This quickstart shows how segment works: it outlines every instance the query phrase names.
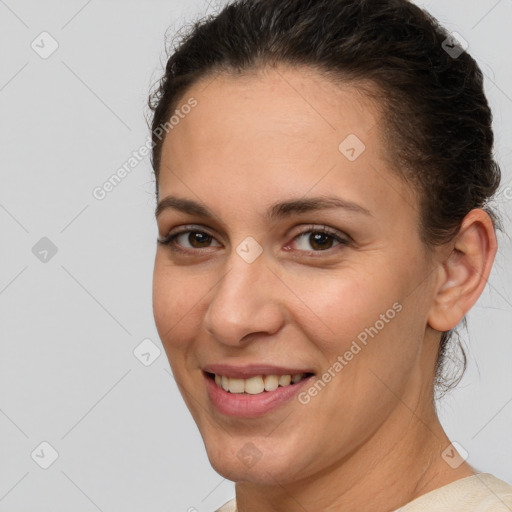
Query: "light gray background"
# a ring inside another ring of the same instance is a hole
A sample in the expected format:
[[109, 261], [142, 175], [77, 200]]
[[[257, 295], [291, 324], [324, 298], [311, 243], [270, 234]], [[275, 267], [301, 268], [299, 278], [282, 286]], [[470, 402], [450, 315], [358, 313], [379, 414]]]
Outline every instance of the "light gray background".
[[[234, 486], [211, 470], [199, 434], [177, 390], [164, 352], [148, 367], [133, 355], [134, 349], [146, 338], [162, 349], [152, 318], [151, 284], [156, 235], [154, 185], [148, 156], [103, 200], [94, 199], [91, 191], [102, 184], [144, 144], [149, 133], [144, 120], [146, 96], [165, 62], [164, 33], [199, 14], [214, 11], [205, 0], [127, 1], [74, 0], [70, 1], [0, 0], [0, 139], [1, 149], [0, 228], [2, 234], [0, 276], [0, 512], [95, 511], [211, 511], [234, 495]], [[511, 369], [512, 290], [511, 241], [500, 235], [500, 252], [486, 291], [468, 317], [470, 365], [464, 381], [439, 407], [448, 434], [469, 452], [469, 463], [512, 483], [512, 382]], [[512, 69], [510, 65], [512, 0], [435, 0], [423, 3], [447, 28], [462, 34], [486, 75], [486, 90], [495, 115], [496, 149], [504, 174], [498, 202], [509, 234], [512, 205], [511, 171]], [[30, 47], [43, 30], [49, 32], [60, 47], [45, 60]], [[43, 237], [48, 237], [59, 251], [45, 263], [39, 260], [31, 249]], [[47, 470], [39, 466], [50, 453], [42, 442], [48, 442], [60, 455]]]

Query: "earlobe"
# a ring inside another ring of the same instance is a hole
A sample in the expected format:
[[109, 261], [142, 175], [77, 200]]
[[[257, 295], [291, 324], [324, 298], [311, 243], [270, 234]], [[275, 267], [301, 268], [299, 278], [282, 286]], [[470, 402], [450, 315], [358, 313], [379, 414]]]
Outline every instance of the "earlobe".
[[497, 250], [497, 242], [492, 221], [488, 214], [482, 209], [474, 209], [467, 214], [462, 223], [458, 233], [452, 244], [454, 248], [446, 259], [439, 263], [442, 267], [440, 271], [441, 278], [435, 293], [434, 301], [428, 317], [428, 324], [433, 328], [439, 331], [447, 331], [457, 326], [464, 316], [476, 302], [483, 290], [487, 282]]

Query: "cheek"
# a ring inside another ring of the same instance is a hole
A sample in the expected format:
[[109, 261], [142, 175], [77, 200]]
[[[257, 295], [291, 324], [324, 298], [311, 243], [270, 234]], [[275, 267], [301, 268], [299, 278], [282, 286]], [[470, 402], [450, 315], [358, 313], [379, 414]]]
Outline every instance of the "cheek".
[[[408, 277], [403, 274], [393, 273], [389, 265], [384, 265], [381, 272], [365, 273], [362, 269], [347, 271], [322, 278], [296, 280], [294, 286], [308, 307], [307, 315], [297, 309], [295, 320], [321, 355], [325, 369], [338, 374], [342, 373], [356, 379], [354, 386], [364, 386], [363, 381], [371, 378], [370, 368], [388, 378], [398, 377], [402, 368], [409, 368], [419, 354], [423, 330], [421, 306], [414, 295], [409, 295]], [[311, 282], [315, 282], [315, 287], [311, 288]], [[337, 360], [339, 365], [333, 367]]]
[[156, 327], [165, 350], [177, 350], [186, 348], [197, 326], [199, 306], [206, 291], [199, 280], [187, 276], [187, 273], [178, 268], [171, 268], [166, 266], [157, 255], [153, 279], [153, 313]]

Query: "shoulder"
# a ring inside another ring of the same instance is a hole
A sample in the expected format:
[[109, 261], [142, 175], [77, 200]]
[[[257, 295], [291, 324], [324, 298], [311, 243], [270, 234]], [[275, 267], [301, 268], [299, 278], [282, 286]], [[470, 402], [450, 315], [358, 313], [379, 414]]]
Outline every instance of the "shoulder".
[[483, 473], [475, 475], [476, 479], [474, 484], [478, 491], [478, 498], [475, 502], [474, 512], [510, 512], [512, 509], [512, 486], [491, 474]]
[[[448, 509], [452, 512], [512, 512], [512, 486], [506, 482], [488, 473], [479, 473], [472, 476], [458, 480], [419, 497], [394, 512], [444, 512]], [[232, 499], [214, 512], [237, 512], [236, 499]]]
[[428, 510], [430, 512], [442, 512], [446, 510], [453, 512], [512, 512], [512, 486], [506, 482], [488, 473], [479, 473], [472, 476], [466, 477], [439, 488], [417, 498], [394, 512], [419, 512]]
[[226, 503], [214, 512], [237, 512], [236, 501], [234, 498]]

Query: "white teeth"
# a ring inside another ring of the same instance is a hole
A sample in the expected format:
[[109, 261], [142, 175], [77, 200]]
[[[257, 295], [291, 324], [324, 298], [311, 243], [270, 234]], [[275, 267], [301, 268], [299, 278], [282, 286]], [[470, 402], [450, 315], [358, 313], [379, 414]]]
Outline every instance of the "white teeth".
[[282, 387], [297, 383], [306, 375], [304, 374], [278, 375], [255, 376], [247, 379], [231, 378], [225, 376], [215, 375], [215, 383], [226, 391], [239, 394], [243, 393], [255, 395], [267, 391], [273, 391], [280, 387]]
[[286, 386], [290, 384], [291, 382], [291, 375], [282, 375], [280, 376], [279, 377], [279, 386]]
[[279, 380], [278, 376], [274, 375], [269, 375], [264, 377], [264, 389], [267, 391], [272, 391], [278, 388], [279, 384]]
[[245, 389], [245, 383], [243, 379], [229, 378], [229, 391], [233, 393], [244, 393]]
[[258, 394], [264, 391], [264, 385], [263, 378], [260, 376], [256, 376], [248, 379], [245, 379], [245, 393], [252, 394]]

